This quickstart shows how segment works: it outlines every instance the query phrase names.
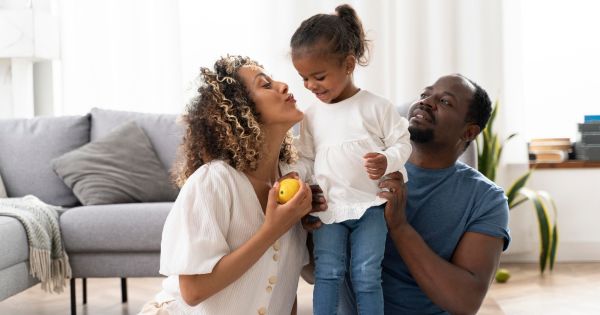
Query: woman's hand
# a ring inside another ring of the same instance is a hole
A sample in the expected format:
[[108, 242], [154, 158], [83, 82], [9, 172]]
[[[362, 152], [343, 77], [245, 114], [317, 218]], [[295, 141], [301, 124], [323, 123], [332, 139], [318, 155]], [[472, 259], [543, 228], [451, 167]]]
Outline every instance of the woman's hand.
[[307, 184], [300, 181], [300, 188], [296, 194], [289, 201], [284, 204], [277, 204], [277, 198], [280, 185], [278, 181], [269, 191], [268, 199], [265, 214], [265, 225], [274, 231], [278, 237], [282, 235], [286, 232], [304, 216], [310, 212], [312, 208], [312, 195], [310, 187]]
[[[312, 208], [310, 212], [311, 213], [323, 211], [327, 210], [327, 204], [325, 199], [323, 196], [323, 192], [321, 188], [317, 185], [310, 185], [312, 196]], [[311, 215], [307, 213], [301, 220], [303, 226], [305, 230], [311, 232], [319, 228], [322, 224], [319, 218]], [[286, 174], [281, 177], [278, 181], [288, 178], [294, 178], [300, 180], [299, 176], [297, 172], [293, 171]]]
[[401, 172], [395, 172], [387, 175], [387, 178], [379, 183], [379, 188], [386, 188], [387, 190], [379, 193], [378, 196], [387, 200], [384, 214], [388, 226], [388, 230], [392, 231], [405, 225], [407, 222], [405, 211], [407, 195], [406, 188]]

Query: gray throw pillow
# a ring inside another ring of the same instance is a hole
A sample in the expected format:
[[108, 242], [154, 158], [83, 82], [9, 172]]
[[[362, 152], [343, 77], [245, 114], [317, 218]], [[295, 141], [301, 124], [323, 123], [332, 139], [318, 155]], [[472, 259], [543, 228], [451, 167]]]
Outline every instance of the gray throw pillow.
[[141, 128], [134, 122], [127, 122], [113, 130], [105, 136], [89, 143], [52, 161], [53, 169], [64, 182], [73, 189], [75, 195], [83, 205], [94, 205], [139, 202], [149, 202], [174, 201], [178, 192], [170, 182], [168, 173], [159, 160], [148, 138]]
[[103, 137], [115, 128], [126, 122], [133, 121], [143, 130], [153, 147], [159, 159], [167, 170], [171, 170], [175, 161], [178, 148], [182, 141], [184, 133], [184, 129], [183, 125], [177, 123], [177, 115], [132, 112], [92, 108], [90, 112], [91, 118], [90, 142]]

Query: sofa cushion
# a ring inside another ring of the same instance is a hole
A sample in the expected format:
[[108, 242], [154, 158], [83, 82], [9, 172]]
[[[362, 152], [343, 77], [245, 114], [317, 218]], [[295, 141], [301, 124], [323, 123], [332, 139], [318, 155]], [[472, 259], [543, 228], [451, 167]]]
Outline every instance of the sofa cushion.
[[[0, 301], [19, 293], [40, 282], [38, 279], [34, 278], [30, 275], [28, 262], [22, 262], [4, 269], [0, 269]], [[22, 313], [21, 311], [16, 314]]]
[[7, 195], [3, 182], [1, 174], [0, 175], [0, 198], [6, 198], [7, 196]]
[[8, 197], [20, 197], [31, 194], [36, 196], [46, 203], [62, 206], [72, 206], [78, 203], [77, 199], [73, 193], [53, 171], [50, 164], [51, 160], [83, 145], [90, 141], [90, 125], [88, 116], [66, 116], [62, 117], [44, 117], [29, 119], [0, 119], [0, 170]]
[[3, 240], [0, 244], [0, 266], [0, 270], [28, 260], [29, 254], [28, 242], [25, 231], [22, 224], [15, 218], [4, 216], [0, 216], [0, 240]]
[[95, 140], [54, 160], [52, 164], [55, 171], [74, 192], [83, 205], [94, 205], [139, 202], [149, 202], [174, 201], [177, 195], [177, 191], [169, 179], [169, 175], [157, 157], [148, 138], [135, 122], [128, 122], [116, 128], [104, 137]]
[[160, 263], [160, 251], [154, 251], [150, 252], [128, 252], [88, 253], [74, 253], [68, 257], [71, 265], [73, 277], [80, 278], [90, 278], [99, 277], [104, 278], [108, 277], [112, 278], [149, 277], [162, 277], [159, 273]]
[[0, 283], [0, 301], [1, 301], [23, 291], [24, 291], [40, 282], [40, 281], [29, 274], [29, 262], [22, 262], [5, 269], [0, 269], [0, 279], [3, 279]]
[[140, 113], [93, 108], [90, 113], [91, 115], [91, 140], [93, 141], [102, 137], [109, 133], [114, 128], [128, 121], [135, 121], [144, 131], [150, 140], [160, 160], [163, 164], [166, 170], [170, 171], [173, 165], [179, 145], [182, 141], [183, 133], [183, 127], [176, 122], [178, 115]]
[[160, 251], [161, 236], [164, 223], [173, 203], [139, 203], [75, 207], [62, 214], [60, 218], [61, 229], [66, 250], [69, 254], [76, 253], [111, 252], [156, 252]]

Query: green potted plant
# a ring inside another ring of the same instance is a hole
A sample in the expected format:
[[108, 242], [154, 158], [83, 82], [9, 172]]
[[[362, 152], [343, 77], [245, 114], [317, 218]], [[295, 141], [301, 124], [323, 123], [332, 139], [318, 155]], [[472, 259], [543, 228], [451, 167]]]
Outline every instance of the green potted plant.
[[[525, 187], [533, 169], [530, 170], [515, 180], [506, 192], [510, 211], [524, 202], [531, 201], [537, 217], [540, 239], [539, 267], [542, 275], [548, 266], [552, 271], [555, 263], [558, 238], [557, 217], [556, 207], [551, 195], [544, 191], [538, 191]], [[498, 134], [493, 129], [494, 122], [499, 109], [499, 102], [496, 100], [488, 124], [476, 140], [478, 148], [478, 170], [492, 181], [496, 180], [496, 173], [501, 156], [504, 144], [517, 134], [512, 134], [503, 140], [499, 140]], [[549, 216], [549, 209], [553, 210], [554, 218], [552, 225]]]

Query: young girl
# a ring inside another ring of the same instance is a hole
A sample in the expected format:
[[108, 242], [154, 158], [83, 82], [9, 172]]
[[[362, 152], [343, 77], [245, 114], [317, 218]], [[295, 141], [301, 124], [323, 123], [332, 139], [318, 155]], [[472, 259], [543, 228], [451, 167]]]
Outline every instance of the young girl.
[[311, 209], [312, 194], [309, 187], [303, 183], [299, 192], [284, 205], [277, 204], [278, 178], [290, 171], [290, 164], [295, 160], [295, 151], [291, 145], [290, 127], [303, 119], [303, 113], [296, 108], [294, 98], [284, 83], [272, 80], [256, 62], [244, 57], [230, 56], [217, 60], [213, 70], [203, 67], [201, 75], [204, 83], [198, 90], [200, 94], [190, 105], [184, 118], [186, 129], [183, 145], [184, 160], [177, 175], [177, 183], [183, 186], [164, 225], [161, 244], [160, 273], [167, 276], [163, 283], [163, 291], [144, 307], [141, 314], [228, 314], [295, 314], [295, 300], [300, 270], [309, 261], [306, 246], [306, 235], [298, 221]]
[[313, 233], [316, 281], [313, 298], [314, 314], [336, 314], [338, 290], [344, 278], [348, 265], [360, 314], [383, 314], [383, 297], [381, 285], [381, 264], [384, 253], [387, 229], [383, 211], [385, 200], [377, 196], [379, 192], [378, 181], [386, 174], [399, 170], [407, 180], [404, 166], [411, 152], [410, 136], [407, 129], [408, 121], [400, 116], [390, 102], [368, 91], [359, 89], [353, 82], [353, 73], [356, 64], [367, 65], [367, 41], [360, 21], [353, 8], [348, 5], [342, 5], [336, 8], [336, 14], [318, 14], [304, 21], [295, 32], [291, 40], [292, 58], [294, 66], [304, 81], [304, 86], [322, 102], [310, 106], [305, 112], [305, 117], [301, 127], [299, 150], [304, 157], [314, 160], [315, 179], [323, 191], [328, 207], [327, 211], [315, 213], [324, 224]]

